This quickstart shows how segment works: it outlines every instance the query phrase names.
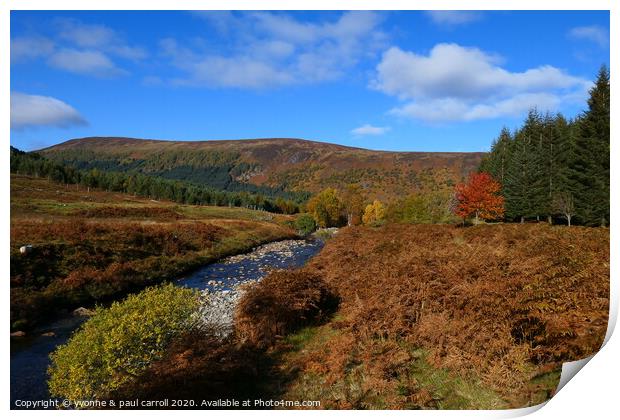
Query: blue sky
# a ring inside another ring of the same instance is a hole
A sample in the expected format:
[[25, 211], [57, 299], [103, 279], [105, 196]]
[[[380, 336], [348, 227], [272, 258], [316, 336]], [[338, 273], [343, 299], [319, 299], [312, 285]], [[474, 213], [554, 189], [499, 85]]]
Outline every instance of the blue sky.
[[295, 137], [381, 150], [428, 151], [486, 151], [502, 126], [517, 127], [531, 106], [573, 117], [586, 107], [587, 92], [601, 64], [609, 65], [609, 13], [605, 11], [455, 12], [147, 12], [12, 12], [11, 17], [11, 145], [30, 151], [73, 138], [89, 136], [122, 136], [159, 139], [196, 140], [271, 137]]

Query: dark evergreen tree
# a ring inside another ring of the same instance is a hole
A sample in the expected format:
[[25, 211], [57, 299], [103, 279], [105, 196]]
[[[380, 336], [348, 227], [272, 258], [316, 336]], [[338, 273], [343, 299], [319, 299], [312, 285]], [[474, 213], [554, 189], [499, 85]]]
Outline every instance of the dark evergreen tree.
[[518, 132], [512, 146], [504, 181], [503, 190], [505, 198], [506, 218], [510, 220], [517, 220], [521, 222], [532, 214], [531, 204], [528, 195], [528, 188], [530, 181], [529, 171], [531, 166], [532, 154], [530, 150], [530, 146]]
[[578, 133], [575, 146], [575, 158], [572, 163], [570, 175], [575, 191], [575, 198], [576, 216], [582, 224], [606, 226], [610, 220], [610, 85], [608, 69], [602, 65], [594, 86], [590, 91], [590, 97], [588, 101], [588, 109], [580, 118], [578, 124]]
[[551, 224], [554, 215], [557, 211], [554, 208], [554, 199], [559, 193], [573, 195], [574, 191], [568, 180], [568, 168], [574, 157], [574, 141], [573, 128], [569, 122], [560, 114], [553, 116], [546, 114], [542, 121], [542, 128], [540, 145], [539, 149], [542, 178], [542, 187], [544, 191], [541, 197], [543, 204], [541, 208]]
[[503, 127], [498, 138], [494, 140], [491, 148], [491, 152], [486, 156], [481, 164], [480, 171], [490, 173], [503, 187], [505, 183], [508, 168], [513, 140], [512, 134], [510, 132], [506, 127]]
[[545, 196], [543, 166], [542, 118], [536, 110], [531, 110], [522, 128], [515, 133], [514, 140], [510, 152], [505, 178], [503, 191], [505, 195], [506, 216], [510, 219], [516, 219], [522, 222], [527, 218], [539, 217], [545, 214]]
[[[570, 177], [570, 166], [575, 158], [575, 142], [576, 124], [572, 121], [568, 121], [560, 113], [554, 118], [551, 134], [552, 138], [550, 142], [549, 149], [548, 169], [549, 183], [548, 189], [550, 201], [550, 209], [549, 207], [550, 220], [554, 217], [567, 218], [566, 214], [575, 210], [573, 206], [575, 194], [575, 186]], [[569, 202], [572, 206], [566, 206]]]

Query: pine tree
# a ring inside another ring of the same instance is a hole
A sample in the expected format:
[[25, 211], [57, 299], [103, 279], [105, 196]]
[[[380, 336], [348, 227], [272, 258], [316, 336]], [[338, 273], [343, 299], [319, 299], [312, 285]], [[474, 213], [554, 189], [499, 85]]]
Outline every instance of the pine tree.
[[519, 136], [514, 142], [512, 146], [512, 152], [509, 157], [509, 161], [508, 170], [505, 175], [505, 182], [503, 187], [503, 191], [505, 199], [505, 214], [508, 219], [523, 221], [530, 213], [527, 190], [528, 186], [528, 174], [527, 169], [529, 165], [527, 148], [528, 146], [524, 140]]
[[568, 213], [574, 214], [575, 183], [571, 181], [570, 174], [570, 166], [575, 159], [575, 140], [576, 124], [572, 121], [567, 121], [561, 114], [557, 114], [553, 122], [551, 134], [552, 138], [549, 147], [550, 157], [548, 162], [550, 167], [548, 173], [550, 177], [549, 195], [550, 199], [550, 217], [559, 216], [569, 221]]
[[572, 134], [572, 128], [567, 120], [560, 114], [553, 116], [546, 114], [542, 121], [542, 125], [541, 140], [539, 150], [541, 167], [543, 195], [541, 197], [543, 205], [542, 209], [547, 216], [549, 223], [552, 223], [552, 218], [556, 211], [554, 204], [557, 200], [553, 199], [558, 193], [572, 195], [574, 192], [570, 186], [567, 177], [567, 169], [574, 156], [574, 137]]
[[489, 172], [502, 186], [504, 185], [509, 163], [513, 138], [509, 130], [505, 127], [503, 127], [498, 138], [494, 140], [491, 148], [491, 152], [485, 158], [480, 167], [480, 172]]
[[590, 225], [600, 225], [605, 226], [610, 220], [610, 86], [608, 69], [602, 65], [594, 86], [590, 91], [590, 97], [588, 101], [588, 109], [580, 118], [578, 124], [579, 128], [575, 146], [575, 158], [571, 166], [570, 176], [575, 187], [575, 200], [576, 214], [581, 222]]
[[542, 159], [542, 119], [536, 110], [531, 110], [522, 128], [516, 132], [510, 153], [504, 185], [504, 193], [506, 201], [506, 216], [511, 219], [517, 219], [523, 222], [525, 218], [539, 217], [545, 214], [545, 190], [543, 169], [544, 163]]

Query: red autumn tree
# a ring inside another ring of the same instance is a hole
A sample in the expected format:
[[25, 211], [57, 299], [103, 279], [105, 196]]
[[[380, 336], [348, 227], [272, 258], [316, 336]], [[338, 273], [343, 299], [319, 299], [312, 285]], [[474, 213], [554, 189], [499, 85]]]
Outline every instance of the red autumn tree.
[[457, 201], [454, 211], [456, 215], [465, 219], [474, 215], [476, 224], [481, 219], [485, 220], [502, 218], [504, 214], [504, 198], [499, 193], [501, 189], [500, 183], [494, 180], [491, 175], [485, 172], [479, 173], [471, 173], [468, 183], [455, 185], [455, 197]]

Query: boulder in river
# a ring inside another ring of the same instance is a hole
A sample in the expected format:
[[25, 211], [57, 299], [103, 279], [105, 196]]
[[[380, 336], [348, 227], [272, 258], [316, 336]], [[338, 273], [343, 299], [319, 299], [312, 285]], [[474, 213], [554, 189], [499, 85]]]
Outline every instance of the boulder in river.
[[19, 250], [21, 254], [28, 254], [33, 251], [33, 246], [30, 244], [26, 244], [28, 245], [21, 246]]
[[89, 317], [94, 315], [95, 313], [94, 311], [87, 309], [83, 307], [79, 307], [72, 312], [74, 316], [85, 316]]
[[51, 331], [50, 332], [46, 332], [41, 334], [41, 336], [46, 337], [54, 337], [56, 335], [55, 332]]
[[10, 334], [11, 337], [23, 337], [27, 334], [23, 331], [17, 331]]

